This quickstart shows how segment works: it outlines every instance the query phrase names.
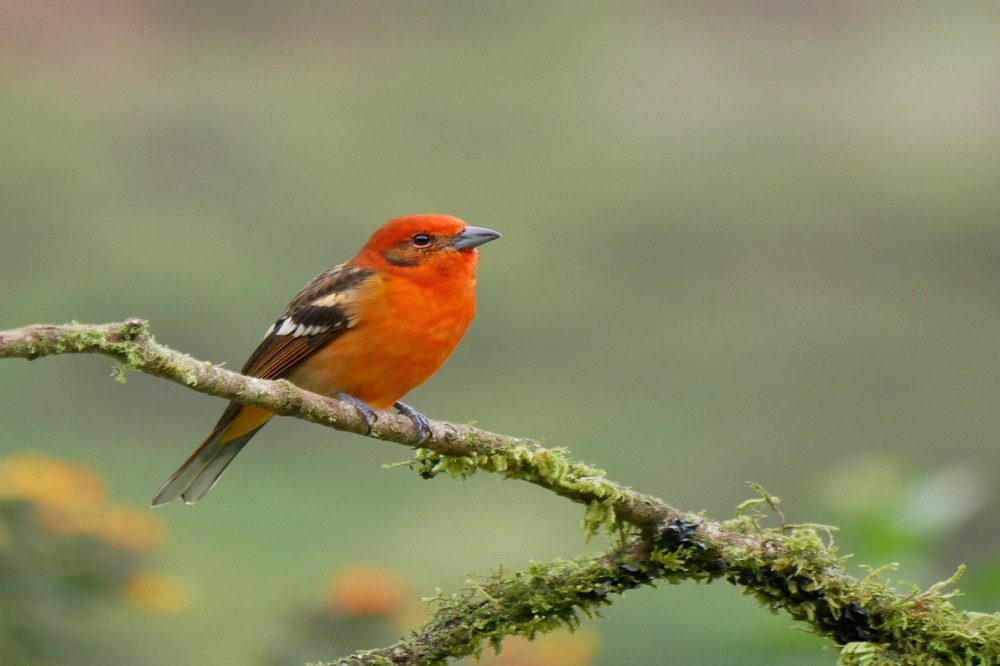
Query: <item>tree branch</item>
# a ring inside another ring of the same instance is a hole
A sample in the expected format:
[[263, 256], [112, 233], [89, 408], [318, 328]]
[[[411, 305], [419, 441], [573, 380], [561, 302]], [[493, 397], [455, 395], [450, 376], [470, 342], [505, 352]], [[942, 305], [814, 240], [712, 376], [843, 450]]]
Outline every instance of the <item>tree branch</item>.
[[[495, 576], [457, 596], [439, 600], [437, 613], [423, 629], [393, 646], [344, 658], [336, 664], [427, 664], [478, 652], [485, 640], [497, 646], [504, 635], [537, 633], [561, 624], [575, 625], [578, 612], [590, 613], [612, 593], [661, 580], [725, 580], [742, 588], [772, 610], [780, 610], [841, 647], [841, 664], [989, 664], [1000, 660], [1000, 616], [957, 612], [941, 583], [922, 593], [901, 594], [876, 574], [860, 579], [846, 574], [845, 561], [812, 525], [791, 525], [765, 529], [761, 521], [776, 501], [762, 492], [762, 498], [748, 503], [734, 521], [714, 522], [674, 509], [661, 500], [605, 479], [604, 472], [569, 458], [564, 449], [546, 448], [535, 440], [505, 436], [464, 425], [432, 420], [430, 437], [420, 444], [410, 465], [426, 479], [444, 473], [461, 478], [482, 470], [533, 483], [585, 506], [584, 525], [591, 534], [603, 529], [620, 536], [625, 547], [598, 558], [536, 565], [511, 577]], [[114, 357], [121, 365], [119, 376], [131, 369], [162, 377], [205, 393], [358, 434], [366, 434], [367, 426], [351, 405], [302, 390], [285, 381], [267, 381], [243, 376], [156, 344], [145, 321], [130, 318], [127, 322], [96, 325], [40, 325], [0, 332], [0, 358], [34, 358], [65, 353], [99, 353]], [[417, 432], [409, 419], [382, 413], [372, 428], [371, 437], [416, 448]]]

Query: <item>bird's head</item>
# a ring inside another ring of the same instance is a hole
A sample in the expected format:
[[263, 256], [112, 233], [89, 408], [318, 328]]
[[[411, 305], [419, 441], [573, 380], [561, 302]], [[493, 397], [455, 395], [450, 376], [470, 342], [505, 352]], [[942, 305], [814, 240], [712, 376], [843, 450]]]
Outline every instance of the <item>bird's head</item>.
[[470, 226], [460, 219], [452, 216], [436, 214], [422, 214], [402, 217], [389, 221], [373, 234], [359, 255], [365, 264], [372, 264], [388, 272], [403, 275], [431, 275], [442, 276], [475, 273], [478, 257], [478, 246], [499, 238], [500, 234], [489, 229]]

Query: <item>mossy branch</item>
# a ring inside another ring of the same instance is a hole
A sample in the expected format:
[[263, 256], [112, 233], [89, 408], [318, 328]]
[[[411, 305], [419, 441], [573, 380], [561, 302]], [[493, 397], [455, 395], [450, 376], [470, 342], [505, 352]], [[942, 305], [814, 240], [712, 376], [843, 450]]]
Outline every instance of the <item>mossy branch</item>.
[[456, 595], [439, 594], [430, 600], [434, 610], [433, 616], [423, 628], [393, 645], [384, 648], [362, 651], [321, 666], [343, 666], [405, 664], [439, 664], [450, 658], [480, 655], [486, 646], [499, 650], [503, 638], [510, 635], [520, 635], [530, 638], [562, 626], [574, 631], [579, 625], [581, 614], [594, 618], [601, 606], [611, 603], [608, 597], [651, 582], [649, 575], [631, 562], [635, 559], [624, 550], [617, 550], [602, 556], [534, 564], [525, 570], [511, 575], [502, 571], [472, 582], [469, 588]]
[[[565, 450], [545, 447], [535, 440], [505, 436], [464, 425], [432, 420], [430, 437], [421, 443], [409, 465], [427, 479], [442, 473], [463, 478], [481, 470], [535, 484], [585, 506], [583, 524], [590, 533], [606, 530], [620, 540], [623, 547], [598, 558], [537, 564], [513, 576], [497, 575], [480, 582], [461, 595], [439, 598], [436, 614], [424, 628], [394, 646], [347, 657], [337, 664], [430, 664], [478, 652], [486, 642], [496, 646], [508, 634], [533, 635], [564, 623], [574, 627], [579, 613], [590, 614], [612, 594], [641, 585], [664, 581], [725, 579], [773, 610], [782, 612], [840, 647], [840, 664], [991, 664], [1000, 661], [1000, 615], [958, 612], [944, 589], [952, 580], [923, 592], [900, 593], [878, 574], [860, 578], [847, 574], [844, 560], [816, 526], [794, 525], [766, 528], [761, 523], [776, 501], [761, 490], [761, 498], [745, 504], [736, 519], [718, 523], [676, 509], [659, 500], [606, 479], [603, 471], [569, 458]], [[130, 369], [162, 377], [206, 393], [350, 432], [366, 434], [367, 426], [351, 405], [302, 390], [285, 381], [267, 381], [243, 376], [172, 350], [154, 341], [144, 320], [131, 319], [123, 323], [40, 325], [0, 332], [0, 358], [34, 358], [65, 353], [101, 353], [120, 361], [119, 378]], [[369, 435], [382, 440], [417, 448], [417, 434], [409, 418], [381, 413]]]

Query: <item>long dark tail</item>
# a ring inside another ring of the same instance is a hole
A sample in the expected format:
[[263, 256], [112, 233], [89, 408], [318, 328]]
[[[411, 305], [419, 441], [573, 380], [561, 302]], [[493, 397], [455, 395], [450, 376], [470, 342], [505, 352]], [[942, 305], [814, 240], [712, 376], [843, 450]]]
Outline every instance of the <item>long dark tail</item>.
[[274, 414], [262, 410], [231, 402], [210, 435], [166, 482], [150, 503], [153, 508], [168, 504], [178, 499], [189, 505], [196, 503], [213, 487], [227, 467], [246, 444]]

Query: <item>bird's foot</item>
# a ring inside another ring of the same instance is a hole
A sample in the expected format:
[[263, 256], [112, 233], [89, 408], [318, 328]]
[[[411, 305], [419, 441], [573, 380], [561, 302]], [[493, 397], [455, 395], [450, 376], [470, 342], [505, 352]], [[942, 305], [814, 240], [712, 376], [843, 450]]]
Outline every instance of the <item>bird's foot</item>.
[[377, 419], [378, 415], [376, 411], [364, 401], [349, 394], [342, 392], [338, 392], [334, 397], [340, 400], [348, 403], [354, 407], [364, 422], [367, 428], [367, 434], [370, 434]]
[[417, 431], [418, 437], [418, 444], [422, 444], [426, 439], [432, 435], [429, 419], [419, 412], [405, 403], [396, 401], [394, 405], [399, 414], [403, 415], [410, 419]]

